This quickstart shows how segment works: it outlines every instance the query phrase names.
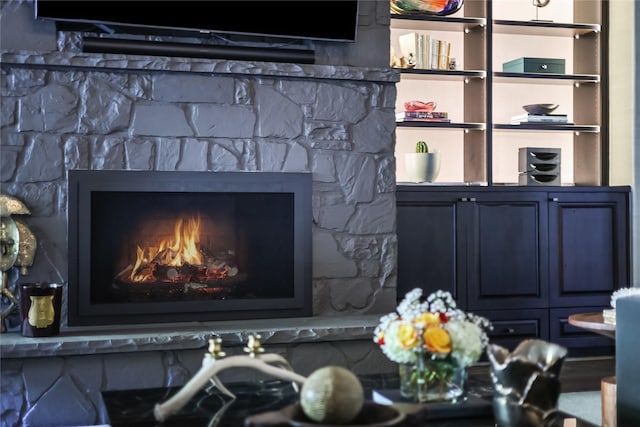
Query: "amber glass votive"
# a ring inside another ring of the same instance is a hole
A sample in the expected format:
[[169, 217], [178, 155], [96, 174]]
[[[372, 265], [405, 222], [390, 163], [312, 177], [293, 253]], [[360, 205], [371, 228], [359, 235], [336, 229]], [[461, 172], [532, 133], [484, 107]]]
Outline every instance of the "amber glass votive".
[[19, 285], [20, 295], [21, 335], [27, 337], [47, 337], [59, 335], [60, 329], [60, 315], [62, 303], [62, 294], [63, 284], [40, 282], [38, 283], [27, 283]]

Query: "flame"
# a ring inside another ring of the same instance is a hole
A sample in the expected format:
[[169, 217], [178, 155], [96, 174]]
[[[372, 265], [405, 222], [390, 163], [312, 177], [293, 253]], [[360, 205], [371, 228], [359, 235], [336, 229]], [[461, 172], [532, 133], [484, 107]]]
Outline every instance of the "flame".
[[199, 215], [197, 218], [191, 218], [186, 221], [181, 218], [176, 221], [174, 228], [173, 239], [162, 239], [157, 247], [150, 246], [144, 249], [137, 245], [136, 254], [136, 261], [130, 275], [131, 280], [137, 282], [142, 282], [151, 278], [152, 272], [146, 271], [144, 266], [152, 261], [170, 266], [179, 267], [185, 264], [197, 265], [202, 264], [202, 256], [199, 250], [199, 236], [201, 223]]

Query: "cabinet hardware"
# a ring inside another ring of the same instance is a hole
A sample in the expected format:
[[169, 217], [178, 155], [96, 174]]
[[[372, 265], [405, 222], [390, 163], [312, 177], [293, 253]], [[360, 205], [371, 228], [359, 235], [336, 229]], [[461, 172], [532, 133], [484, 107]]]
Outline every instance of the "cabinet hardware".
[[549, 199], [551, 202], [557, 202], [560, 200], [556, 197], [553, 197]]
[[508, 333], [510, 334], [515, 333], [515, 329], [513, 328], [505, 328], [503, 332]]

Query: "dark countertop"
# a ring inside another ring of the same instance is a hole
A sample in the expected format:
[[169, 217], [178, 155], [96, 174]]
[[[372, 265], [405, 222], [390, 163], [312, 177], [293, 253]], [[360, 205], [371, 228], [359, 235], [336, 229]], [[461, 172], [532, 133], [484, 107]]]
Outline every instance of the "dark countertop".
[[[313, 424], [290, 414], [302, 412], [297, 410], [298, 394], [290, 382], [279, 380], [266, 380], [257, 382], [240, 382], [224, 384], [235, 395], [237, 400], [232, 400], [214, 387], [201, 389], [182, 409], [162, 423], [156, 421], [153, 414], [154, 405], [165, 401], [179, 391], [180, 387], [102, 392], [102, 396], [108, 415], [111, 427], [179, 426], [210, 427], [238, 427], [297, 426], [301, 427]], [[399, 402], [393, 404], [395, 408], [408, 414], [403, 422], [389, 425], [446, 427], [463, 425], [471, 427], [495, 427], [490, 401], [491, 385], [470, 376], [468, 383], [468, 398], [466, 402], [454, 403], [439, 403], [427, 405], [416, 405]], [[366, 375], [360, 377], [370, 410], [375, 408], [371, 401], [374, 390], [396, 390], [399, 384], [397, 376], [392, 374]], [[594, 425], [582, 420], [576, 419], [575, 427], [595, 427]], [[573, 418], [566, 414], [560, 414], [565, 418]]]

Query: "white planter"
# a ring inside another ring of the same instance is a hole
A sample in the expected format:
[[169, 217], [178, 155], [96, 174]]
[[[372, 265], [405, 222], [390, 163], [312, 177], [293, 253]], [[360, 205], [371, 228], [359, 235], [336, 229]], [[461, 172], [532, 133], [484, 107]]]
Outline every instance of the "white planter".
[[405, 153], [405, 166], [408, 178], [411, 182], [431, 182], [435, 181], [439, 173], [441, 161], [441, 153], [436, 151], [437, 152], [419, 153]]

